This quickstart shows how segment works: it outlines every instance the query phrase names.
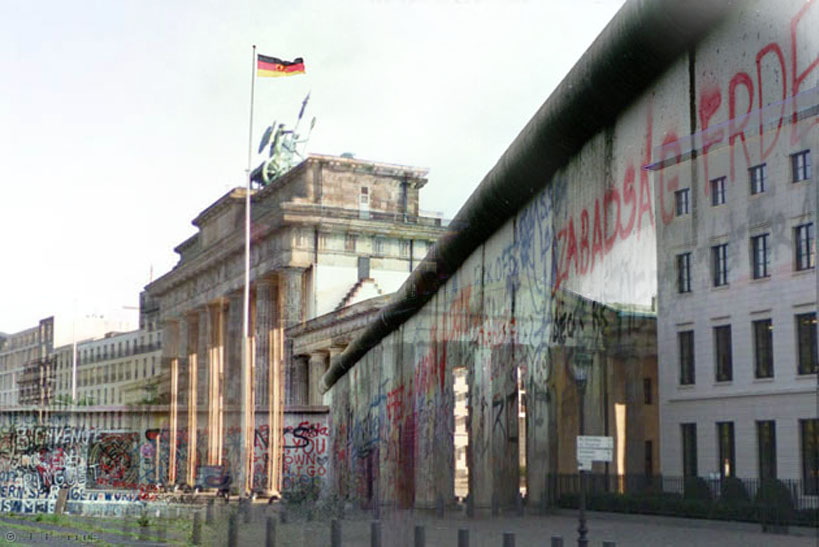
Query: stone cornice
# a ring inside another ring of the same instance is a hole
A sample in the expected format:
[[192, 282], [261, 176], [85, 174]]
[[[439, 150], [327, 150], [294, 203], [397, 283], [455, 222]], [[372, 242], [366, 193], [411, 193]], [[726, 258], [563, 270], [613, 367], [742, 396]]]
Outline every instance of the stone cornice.
[[[225, 194], [216, 201], [201, 212], [192, 222], [195, 227], [201, 227], [204, 222], [227, 208], [231, 205], [239, 203], [244, 203], [246, 189], [242, 187], [236, 187]], [[251, 197], [253, 192], [251, 189]]]

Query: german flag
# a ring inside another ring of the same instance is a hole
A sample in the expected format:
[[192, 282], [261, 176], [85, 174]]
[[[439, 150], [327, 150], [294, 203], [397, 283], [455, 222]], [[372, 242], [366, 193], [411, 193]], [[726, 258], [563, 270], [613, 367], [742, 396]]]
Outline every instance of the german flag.
[[304, 61], [301, 57], [297, 58], [292, 61], [285, 61], [275, 57], [266, 56], [259, 54], [257, 57], [257, 77], [275, 77], [290, 76], [305, 73]]

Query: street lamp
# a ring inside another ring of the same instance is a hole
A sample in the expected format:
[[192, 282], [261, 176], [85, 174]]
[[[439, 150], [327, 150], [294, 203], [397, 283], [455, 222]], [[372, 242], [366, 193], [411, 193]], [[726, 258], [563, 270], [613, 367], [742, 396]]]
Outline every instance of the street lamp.
[[[581, 349], [575, 349], [571, 365], [577, 389], [578, 399], [578, 408], [579, 436], [585, 435], [584, 414], [584, 400], [588, 376], [593, 362], [593, 356], [589, 351]], [[577, 543], [578, 547], [588, 547], [585, 507], [586, 476], [584, 468], [579, 468], [580, 482], [579, 509], [578, 541]]]

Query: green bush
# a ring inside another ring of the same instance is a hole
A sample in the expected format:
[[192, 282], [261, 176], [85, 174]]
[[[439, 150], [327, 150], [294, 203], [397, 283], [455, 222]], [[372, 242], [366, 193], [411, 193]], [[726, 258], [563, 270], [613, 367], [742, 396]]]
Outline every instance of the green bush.
[[684, 484], [684, 498], [687, 500], [693, 500], [710, 501], [712, 497], [711, 491], [706, 481], [700, 477], [686, 477]]
[[750, 502], [750, 498], [743, 482], [735, 477], [727, 477], [722, 480], [720, 490], [720, 500], [726, 504], [731, 505], [741, 505]]
[[776, 479], [767, 479], [762, 481], [755, 497], [755, 501], [758, 505], [774, 507], [784, 510], [791, 511], [795, 508], [793, 498], [789, 489], [785, 484]]

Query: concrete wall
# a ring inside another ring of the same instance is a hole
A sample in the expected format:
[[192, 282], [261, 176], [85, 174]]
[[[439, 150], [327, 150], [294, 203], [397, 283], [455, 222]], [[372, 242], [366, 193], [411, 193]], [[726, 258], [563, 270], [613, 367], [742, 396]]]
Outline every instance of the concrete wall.
[[[469, 391], [469, 488], [476, 507], [512, 503], [519, 487], [517, 422], [520, 384], [526, 393], [527, 490], [532, 502], [550, 497], [549, 484], [541, 484], [547, 473], [575, 471], [574, 436], [577, 431], [577, 394], [572, 366], [585, 353], [592, 361], [586, 396], [585, 433], [615, 436], [617, 459], [606, 471], [644, 474], [650, 440], [653, 473], [660, 469], [658, 402], [645, 403], [644, 382], [657, 390], [657, 369], [654, 324], [650, 317], [658, 286], [658, 250], [665, 257], [664, 240], [658, 244], [655, 225], [666, 222], [670, 209], [670, 171], [653, 171], [663, 144], [683, 150], [699, 120], [706, 124], [721, 101], [711, 90], [729, 65], [740, 61], [765, 84], [760, 103], [774, 89], [789, 93], [791, 64], [770, 65], [787, 46], [768, 46], [772, 31], [805, 37], [805, 30], [772, 2], [744, 2], [695, 46], [686, 48], [638, 94], [618, 107], [611, 124], [605, 123], [555, 171], [527, 172], [537, 183], [514, 179], [527, 169], [501, 165], [511, 157], [525, 157], [533, 166], [539, 145], [546, 155], [560, 148], [560, 143], [545, 142], [535, 130], [524, 132], [495, 169], [512, 173], [510, 181], [542, 188], [451, 272], [443, 268], [448, 276], [422, 308], [370, 349], [338, 381], [332, 369], [326, 402], [331, 405], [335, 489], [368, 505], [378, 502], [430, 508], [438, 498], [452, 498], [452, 367], [467, 366]], [[606, 103], [608, 86], [619, 88], [639, 67], [625, 62], [612, 83], [593, 72], [572, 72], [594, 82], [594, 105]], [[802, 60], [795, 63], [804, 89], [815, 85], [816, 49], [813, 45], [794, 44]], [[617, 42], [616, 33], [634, 22], [619, 18], [581, 63], [585, 69], [604, 55], [604, 43]], [[457, 218], [479, 218], [478, 206], [497, 186], [483, 185]], [[669, 29], [697, 19], [701, 14], [693, 11], [682, 16]], [[628, 57], [646, 46], [635, 40], [623, 54]], [[660, 261], [660, 283], [668, 284], [666, 262]], [[434, 249], [426, 261], [448, 263], [448, 256], [434, 256]], [[635, 1], [623, 11], [634, 16], [641, 9]], [[646, 20], [645, 34], [663, 34]], [[660, 352], [661, 371], [668, 367], [667, 354]], [[480, 232], [480, 227], [463, 226], [457, 230]], [[550, 128], [541, 115], [539, 110], [536, 122]], [[594, 127], [597, 119], [576, 120]], [[572, 96], [563, 85], [561, 98]], [[811, 1], [802, 10], [817, 10]]]

